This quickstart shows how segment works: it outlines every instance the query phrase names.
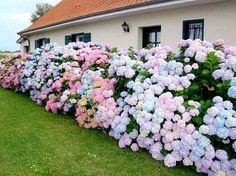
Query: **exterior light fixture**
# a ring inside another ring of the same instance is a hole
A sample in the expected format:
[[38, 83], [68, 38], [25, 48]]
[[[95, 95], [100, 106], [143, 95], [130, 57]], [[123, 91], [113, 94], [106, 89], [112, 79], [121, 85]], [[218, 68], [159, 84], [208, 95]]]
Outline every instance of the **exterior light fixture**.
[[121, 25], [124, 32], [129, 32], [130, 31], [129, 26], [125, 21], [122, 25]]

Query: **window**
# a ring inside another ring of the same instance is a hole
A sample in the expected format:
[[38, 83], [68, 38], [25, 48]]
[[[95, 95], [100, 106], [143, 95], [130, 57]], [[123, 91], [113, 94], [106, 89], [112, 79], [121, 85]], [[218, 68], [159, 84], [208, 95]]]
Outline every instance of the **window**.
[[50, 38], [40, 38], [42, 39], [35, 40], [35, 49], [40, 48], [40, 47], [50, 43]]
[[74, 35], [74, 41], [73, 40], [73, 34], [72, 37], [72, 42], [81, 42], [84, 41], [84, 35], [82, 34], [76, 34], [78, 35]]
[[65, 36], [65, 43], [66, 45], [70, 43], [71, 42], [84, 42], [86, 43], [91, 41], [91, 33], [76, 33], [78, 34], [74, 34]]
[[71, 42], [80, 42], [84, 41], [84, 33], [79, 33], [77, 34], [72, 34], [71, 37]]
[[191, 40], [199, 39], [203, 40], [204, 38], [204, 20], [202, 19], [198, 19], [200, 20], [194, 20], [184, 21], [183, 24], [183, 39], [193, 39]]
[[29, 46], [24, 46], [24, 50], [23, 48], [24, 52], [24, 53], [28, 53], [29, 51]]
[[145, 47], [149, 44], [153, 44], [153, 46], [160, 46], [161, 42], [161, 27], [159, 26], [157, 27], [155, 27], [143, 28], [143, 47]]

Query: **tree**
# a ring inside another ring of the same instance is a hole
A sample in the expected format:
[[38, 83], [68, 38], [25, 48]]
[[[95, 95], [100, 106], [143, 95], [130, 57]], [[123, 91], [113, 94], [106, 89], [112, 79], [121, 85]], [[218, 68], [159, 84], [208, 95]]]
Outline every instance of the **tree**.
[[47, 3], [37, 3], [36, 5], [36, 9], [31, 15], [31, 21], [32, 23], [36, 21], [37, 20], [47, 12], [53, 7], [51, 4]]

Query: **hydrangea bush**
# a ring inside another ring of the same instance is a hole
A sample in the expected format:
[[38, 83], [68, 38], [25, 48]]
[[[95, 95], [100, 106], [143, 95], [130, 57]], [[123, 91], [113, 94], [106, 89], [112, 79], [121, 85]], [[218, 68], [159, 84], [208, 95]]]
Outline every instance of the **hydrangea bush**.
[[0, 60], [0, 85], [4, 88], [12, 89], [16, 91], [19, 91], [21, 86], [20, 83], [20, 77], [23, 71], [25, 63], [26, 63], [30, 56], [26, 54], [20, 55], [22, 54], [17, 53], [15, 54], [7, 56], [5, 59]]
[[0, 86], [29, 94], [31, 98], [39, 104], [45, 106], [46, 110], [56, 113], [72, 113], [80, 126], [86, 128], [96, 128], [101, 129], [118, 141], [120, 148], [130, 147], [134, 152], [146, 148], [155, 160], [163, 160], [166, 166], [173, 167], [178, 163], [193, 167], [199, 172], [211, 175], [225, 175], [232, 176], [236, 175], [236, 74], [236, 47], [226, 46], [223, 40], [218, 40], [213, 43], [197, 40], [184, 40], [179, 43], [180, 52], [176, 53], [169, 47], [161, 47], [137, 50], [120, 50], [94, 43], [72, 43], [66, 46], [58, 46], [52, 43], [36, 50], [30, 57], [20, 57], [5, 59], [0, 62]]

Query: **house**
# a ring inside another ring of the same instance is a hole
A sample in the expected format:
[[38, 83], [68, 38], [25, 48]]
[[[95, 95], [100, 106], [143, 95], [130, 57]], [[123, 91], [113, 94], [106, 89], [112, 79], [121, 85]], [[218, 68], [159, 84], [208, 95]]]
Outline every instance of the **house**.
[[60, 45], [64, 45], [73, 42], [82, 41], [87, 42], [92, 41], [119, 47], [122, 48], [127, 48], [131, 46], [138, 49], [144, 47], [151, 42], [154, 45], [169, 45], [175, 49], [178, 42], [182, 39], [195, 39], [199, 38], [204, 40], [213, 41], [219, 38], [223, 38], [228, 44], [236, 45], [236, 0], [85, 0], [63, 0], [35, 22], [25, 29], [19, 32], [20, 38], [17, 42], [21, 44], [22, 52], [29, 51], [51, 42], [55, 42]]

